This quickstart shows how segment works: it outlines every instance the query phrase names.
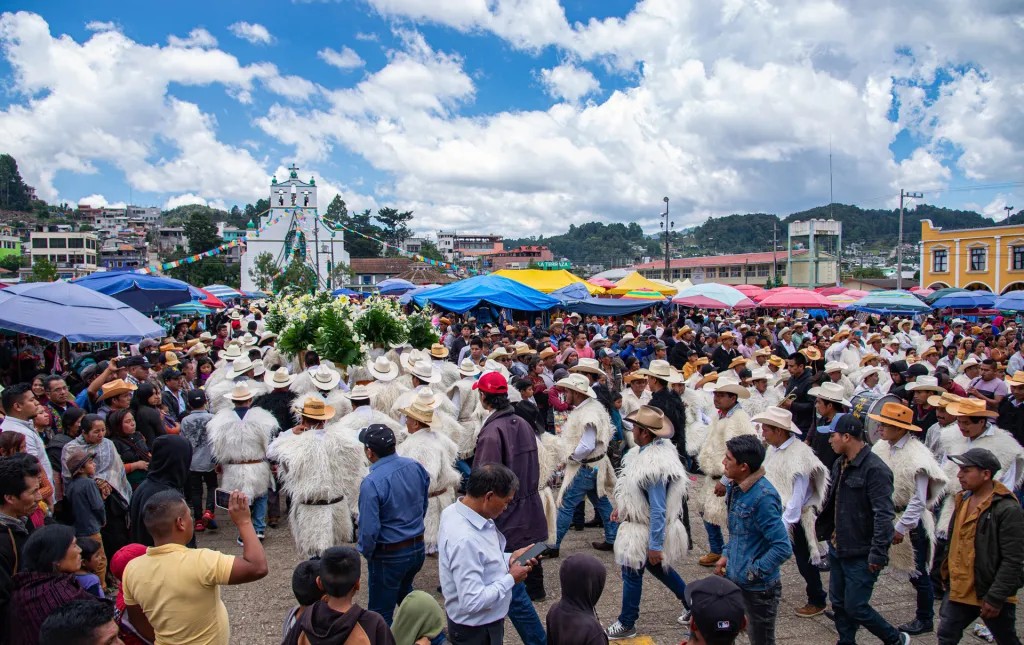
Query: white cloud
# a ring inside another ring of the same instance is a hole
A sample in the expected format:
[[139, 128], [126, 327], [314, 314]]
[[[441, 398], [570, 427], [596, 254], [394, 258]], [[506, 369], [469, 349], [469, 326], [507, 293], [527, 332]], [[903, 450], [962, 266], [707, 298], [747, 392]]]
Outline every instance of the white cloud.
[[207, 206], [208, 204], [206, 199], [193, 193], [187, 193], [171, 197], [165, 202], [164, 210], [169, 210], [180, 206], [191, 205]]
[[173, 47], [188, 48], [212, 48], [217, 46], [218, 42], [216, 38], [208, 31], [202, 28], [196, 28], [190, 31], [187, 38], [182, 38], [172, 35], [168, 37], [168, 44]]
[[126, 208], [126, 203], [122, 201], [114, 202], [110, 202], [103, 194], [92, 194], [81, 198], [74, 202], [74, 204], [86, 204], [94, 208]]
[[85, 26], [86, 30], [94, 32], [111, 31], [121, 31], [120, 25], [112, 21], [90, 21]]
[[575, 102], [586, 96], [599, 91], [600, 84], [593, 74], [587, 69], [578, 67], [571, 63], [564, 63], [556, 67], [541, 70], [540, 77], [548, 94], [557, 99], [563, 99], [569, 102]]
[[252, 44], [271, 44], [275, 40], [266, 27], [257, 23], [237, 22], [229, 26], [231, 33], [237, 37], [247, 41]]
[[341, 50], [333, 50], [329, 48], [322, 49], [317, 53], [318, 57], [331, 66], [344, 70], [349, 70], [365, 66], [365, 62], [354, 50], [344, 45]]
[[360, 41], [369, 42], [376, 42], [380, 39], [377, 34], [368, 32], [357, 32], [355, 35], [355, 39]]

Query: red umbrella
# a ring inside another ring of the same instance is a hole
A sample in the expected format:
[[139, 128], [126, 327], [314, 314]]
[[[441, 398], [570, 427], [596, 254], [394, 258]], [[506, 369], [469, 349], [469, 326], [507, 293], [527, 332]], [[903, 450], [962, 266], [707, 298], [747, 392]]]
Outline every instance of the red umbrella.
[[797, 288], [785, 286], [786, 287], [777, 287], [770, 290], [763, 290], [762, 292], [751, 297], [754, 301], [760, 303], [764, 299], [774, 294], [783, 293], [794, 290]]
[[739, 285], [733, 285], [735, 289], [739, 291], [749, 298], [752, 298], [765, 292], [764, 288], [757, 285], [749, 284], [743, 284]]
[[852, 298], [856, 300], [862, 298], [868, 294], [868, 292], [864, 290], [850, 289], [845, 292], [842, 295]]
[[835, 308], [836, 304], [823, 295], [806, 289], [784, 288], [788, 291], [774, 290], [765, 298], [758, 303], [761, 308], [812, 308], [816, 309]]
[[744, 298], [731, 306], [724, 302], [705, 296], [696, 295], [692, 296], [679, 297], [672, 300], [673, 304], [677, 304], [682, 306], [706, 309], [734, 309], [739, 310], [752, 308], [756, 306], [754, 302], [748, 298]]
[[837, 295], [843, 294], [849, 290], [848, 288], [839, 286], [831, 286], [829, 287], [821, 287], [814, 289], [814, 291], [824, 296], [828, 296]]
[[196, 287], [196, 288], [207, 297], [203, 300], [199, 300], [200, 304], [208, 307], [221, 309], [226, 308], [226, 304], [214, 295], [205, 289]]

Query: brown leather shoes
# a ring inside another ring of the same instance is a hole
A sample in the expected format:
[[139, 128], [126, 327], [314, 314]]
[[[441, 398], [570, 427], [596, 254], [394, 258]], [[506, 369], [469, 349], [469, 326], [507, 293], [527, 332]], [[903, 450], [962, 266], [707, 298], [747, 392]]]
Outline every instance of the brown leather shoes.
[[817, 606], [810, 604], [806, 604], [806, 605], [795, 610], [795, 614], [801, 617], [808, 618], [816, 616], [821, 614], [825, 611], [825, 607]]
[[713, 567], [718, 562], [722, 555], [713, 553], [708, 553], [708, 554], [700, 558], [698, 562], [701, 566], [708, 567]]

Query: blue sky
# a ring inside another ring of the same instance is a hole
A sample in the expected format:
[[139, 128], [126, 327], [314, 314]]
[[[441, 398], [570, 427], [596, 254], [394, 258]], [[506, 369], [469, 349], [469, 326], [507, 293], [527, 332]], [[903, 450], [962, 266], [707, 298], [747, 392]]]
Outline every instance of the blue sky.
[[[893, 206], [900, 187], [925, 192], [927, 202], [1003, 216], [1003, 205], [1015, 205], [1024, 173], [1020, 56], [1024, 18], [1011, 5], [966, 8], [954, 0], [911, 2], [901, 10], [814, 0], [779, 0], [761, 5], [611, 0], [354, 0], [335, 2], [8, 2], [0, 22], [0, 139], [18, 160], [24, 176], [48, 199], [108, 203], [244, 205], [266, 194], [269, 176], [294, 162], [318, 178], [325, 199], [339, 192], [353, 208], [396, 207], [415, 210], [417, 230], [452, 228], [510, 235], [553, 234], [584, 221], [635, 221], [655, 229], [663, 195], [670, 195], [678, 226], [733, 212], [791, 212], [828, 202], [828, 154], [831, 146], [835, 200], [870, 207]], [[909, 26], [901, 19], [909, 10], [918, 18]]]

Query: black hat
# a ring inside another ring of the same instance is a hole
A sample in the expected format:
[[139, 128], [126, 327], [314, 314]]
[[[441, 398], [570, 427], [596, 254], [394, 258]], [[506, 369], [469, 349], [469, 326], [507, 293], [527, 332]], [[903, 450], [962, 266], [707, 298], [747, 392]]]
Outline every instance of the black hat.
[[151, 367], [153, 365], [163, 364], [165, 361], [165, 357], [163, 353], [159, 352], [151, 352], [146, 355], [146, 359]]
[[373, 424], [361, 430], [358, 436], [359, 441], [379, 455], [383, 455], [390, 454], [394, 450], [396, 443], [394, 432], [388, 426], [381, 424]]
[[904, 374], [908, 378], [914, 377], [923, 376], [928, 374], [928, 369], [924, 364], [920, 363], [916, 363], [909, 366]]
[[903, 373], [907, 371], [908, 365], [906, 361], [902, 360], [898, 360], [890, 363], [889, 368], [889, 373]]
[[726, 578], [713, 575], [687, 585], [684, 595], [692, 613], [692, 619], [702, 635], [717, 642], [722, 637], [735, 636], [743, 629], [745, 609], [742, 591], [738, 586]]
[[182, 373], [178, 370], [174, 368], [169, 367], [164, 369], [161, 373], [161, 379], [165, 382], [169, 380], [178, 379], [182, 378]]
[[131, 356], [120, 362], [119, 367], [130, 367], [141, 366], [148, 369], [151, 365], [144, 356], [138, 355], [136, 356]]
[[190, 408], [197, 408], [205, 405], [208, 400], [204, 391], [200, 389], [194, 389], [187, 392], [186, 397], [186, 402]]
[[948, 459], [959, 466], [974, 466], [984, 470], [988, 470], [993, 475], [1001, 469], [1001, 464], [994, 454], [989, 450], [982, 448], [973, 448], [960, 455], [950, 456]]
[[863, 437], [864, 433], [862, 422], [851, 414], [843, 414], [833, 427], [831, 433], [848, 434], [855, 437]]

